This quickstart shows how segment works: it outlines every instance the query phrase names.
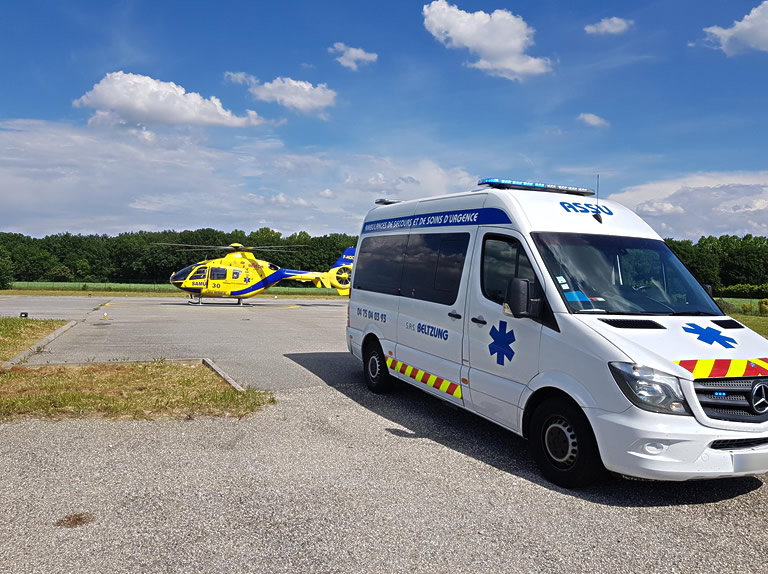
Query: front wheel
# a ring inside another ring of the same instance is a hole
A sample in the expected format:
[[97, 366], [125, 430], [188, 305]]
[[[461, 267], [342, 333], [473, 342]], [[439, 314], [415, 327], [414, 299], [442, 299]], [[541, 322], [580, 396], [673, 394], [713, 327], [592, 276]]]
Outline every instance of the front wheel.
[[529, 438], [532, 455], [545, 477], [552, 482], [565, 488], [583, 487], [595, 483], [605, 475], [605, 469], [602, 463], [594, 434], [585, 414], [577, 405], [560, 398], [550, 398], [541, 403], [533, 413]]
[[365, 348], [363, 358], [364, 373], [367, 386], [373, 393], [386, 393], [392, 390], [393, 384], [393, 378], [389, 375], [385, 357], [381, 348], [378, 342], [371, 342]]

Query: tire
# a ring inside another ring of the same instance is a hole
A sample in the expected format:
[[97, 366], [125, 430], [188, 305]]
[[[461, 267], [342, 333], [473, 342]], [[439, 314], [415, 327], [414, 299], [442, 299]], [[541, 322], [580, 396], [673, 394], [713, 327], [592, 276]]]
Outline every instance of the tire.
[[576, 404], [561, 398], [548, 398], [537, 407], [532, 416], [529, 438], [532, 455], [546, 479], [566, 489], [582, 487], [596, 483], [604, 477], [606, 472], [601, 460], [596, 440], [586, 415]]
[[366, 345], [363, 355], [363, 366], [366, 383], [370, 391], [381, 394], [391, 392], [394, 382], [393, 378], [389, 375], [386, 363], [386, 359], [378, 341], [374, 341]]

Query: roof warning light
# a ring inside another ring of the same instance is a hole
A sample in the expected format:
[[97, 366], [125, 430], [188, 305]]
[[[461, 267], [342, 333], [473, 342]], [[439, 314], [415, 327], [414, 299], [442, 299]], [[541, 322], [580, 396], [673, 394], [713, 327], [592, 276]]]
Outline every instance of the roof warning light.
[[585, 196], [590, 196], [595, 195], [594, 190], [587, 188], [537, 182], [523, 181], [494, 178], [485, 178], [478, 181], [478, 186], [486, 186], [494, 189], [517, 190], [527, 190], [571, 194]]

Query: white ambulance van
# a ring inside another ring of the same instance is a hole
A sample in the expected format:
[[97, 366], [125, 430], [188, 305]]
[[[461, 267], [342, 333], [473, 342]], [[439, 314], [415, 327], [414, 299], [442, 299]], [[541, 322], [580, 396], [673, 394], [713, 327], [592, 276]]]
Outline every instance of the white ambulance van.
[[648, 224], [619, 203], [594, 199], [592, 189], [486, 178], [480, 190], [410, 201], [379, 200], [365, 218], [356, 252], [347, 330], [349, 351], [362, 360], [367, 385], [373, 392], [387, 392], [396, 378], [490, 420], [527, 438], [534, 458], [549, 481], [569, 488], [596, 482], [606, 470], [644, 479], [683, 480], [753, 475], [768, 472], [768, 341], [725, 314]]

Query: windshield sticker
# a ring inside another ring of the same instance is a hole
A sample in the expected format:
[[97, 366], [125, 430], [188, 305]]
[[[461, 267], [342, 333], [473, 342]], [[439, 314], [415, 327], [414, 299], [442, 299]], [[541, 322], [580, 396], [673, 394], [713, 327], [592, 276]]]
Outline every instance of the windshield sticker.
[[560, 285], [560, 286], [562, 290], [570, 290], [570, 286], [566, 283], [564, 283]]
[[698, 340], [710, 345], [717, 343], [723, 347], [728, 349], [733, 348], [738, 344], [736, 340], [730, 337], [723, 335], [722, 332], [709, 326], [705, 328], [699, 325], [693, 323], [689, 323], [682, 327], [685, 332], [697, 335]]
[[589, 298], [581, 291], [570, 291], [565, 294], [566, 300], [570, 301], [579, 302], [589, 302]]
[[557, 281], [561, 284], [567, 283], [566, 279], [562, 276], [557, 276]]

